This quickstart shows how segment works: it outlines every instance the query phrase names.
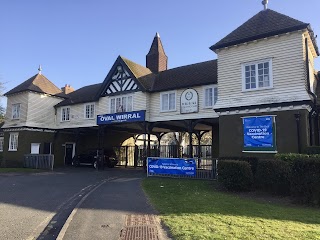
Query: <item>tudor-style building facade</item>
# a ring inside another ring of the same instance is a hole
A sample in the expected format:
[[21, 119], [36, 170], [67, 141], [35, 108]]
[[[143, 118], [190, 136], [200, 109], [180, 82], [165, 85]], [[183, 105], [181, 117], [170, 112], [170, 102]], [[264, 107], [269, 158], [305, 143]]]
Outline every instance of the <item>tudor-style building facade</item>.
[[[202, 132], [212, 130], [213, 157], [243, 155], [269, 157], [276, 152], [299, 152], [311, 145], [319, 144], [318, 107], [316, 95], [320, 90], [318, 85], [319, 75], [314, 69], [314, 59], [320, 54], [312, 31], [309, 25], [271, 10], [263, 10], [210, 48], [218, 54], [218, 59], [167, 70], [167, 58], [158, 33], [154, 38], [149, 52], [146, 57], [146, 67], [119, 56], [103, 82], [83, 87], [75, 91], [67, 85], [61, 90], [39, 73], [6, 93], [8, 100], [6, 119], [3, 129], [3, 158], [6, 164], [22, 160], [25, 153], [54, 153], [57, 164], [69, 164], [76, 154], [91, 148], [119, 146], [125, 139], [136, 134], [153, 134], [159, 137], [164, 133], [172, 131], [193, 133], [200, 137]], [[268, 122], [270, 129], [255, 133], [254, 137], [259, 144], [266, 135], [270, 136], [267, 144], [250, 147], [245, 137], [245, 122], [261, 118]], [[189, 157], [193, 149], [189, 148]], [[111, 120], [119, 117], [118, 121]]]

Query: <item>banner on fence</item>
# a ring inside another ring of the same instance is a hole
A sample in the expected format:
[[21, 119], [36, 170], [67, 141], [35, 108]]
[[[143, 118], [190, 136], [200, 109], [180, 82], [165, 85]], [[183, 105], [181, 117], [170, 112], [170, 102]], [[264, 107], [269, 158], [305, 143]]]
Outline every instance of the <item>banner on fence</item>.
[[196, 163], [194, 159], [188, 159], [188, 160], [181, 158], [148, 158], [148, 173], [157, 174], [179, 175], [183, 175], [194, 176], [196, 175]]

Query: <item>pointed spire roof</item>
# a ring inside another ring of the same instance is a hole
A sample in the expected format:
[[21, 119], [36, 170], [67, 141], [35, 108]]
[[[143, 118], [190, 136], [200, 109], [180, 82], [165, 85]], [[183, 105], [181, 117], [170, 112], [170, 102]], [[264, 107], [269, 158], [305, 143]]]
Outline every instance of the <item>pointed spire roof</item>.
[[[266, 9], [261, 11], [236, 29], [225, 37], [209, 48], [214, 51], [218, 49], [247, 42], [264, 38], [295, 31], [300, 30], [307, 29], [312, 32], [309, 24], [300, 21], [279, 13], [270, 9]], [[316, 43], [313, 38], [314, 45], [317, 50]]]
[[27, 91], [31, 91], [35, 92], [48, 94], [53, 95], [61, 95], [62, 97], [62, 91], [43, 75], [40, 73], [38, 73], [24, 82], [4, 94], [5, 96], [10, 95], [16, 93]]
[[166, 55], [161, 41], [159, 33], [157, 32], [153, 40], [152, 44], [148, 53], [147, 56], [150, 55], [157, 54], [161, 54]]
[[149, 51], [147, 55], [146, 56], [146, 67], [150, 69], [152, 72], [157, 73], [162, 71], [167, 70], [167, 65], [168, 59], [165, 53], [160, 37], [159, 33], [156, 33], [155, 37], [154, 38]]

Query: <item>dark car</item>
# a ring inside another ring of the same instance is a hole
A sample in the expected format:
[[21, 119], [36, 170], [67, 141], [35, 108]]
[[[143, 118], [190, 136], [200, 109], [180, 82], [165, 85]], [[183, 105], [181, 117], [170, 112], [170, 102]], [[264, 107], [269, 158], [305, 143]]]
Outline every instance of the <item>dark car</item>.
[[[95, 149], [91, 149], [86, 152], [81, 154], [76, 155], [73, 159], [72, 164], [73, 166], [77, 166], [84, 165], [92, 166], [95, 168], [97, 168], [99, 152], [99, 150]], [[113, 168], [118, 162], [116, 155], [113, 150], [104, 150], [104, 153], [102, 157], [104, 160], [104, 165], [110, 168]], [[100, 153], [102, 152], [101, 150]]]

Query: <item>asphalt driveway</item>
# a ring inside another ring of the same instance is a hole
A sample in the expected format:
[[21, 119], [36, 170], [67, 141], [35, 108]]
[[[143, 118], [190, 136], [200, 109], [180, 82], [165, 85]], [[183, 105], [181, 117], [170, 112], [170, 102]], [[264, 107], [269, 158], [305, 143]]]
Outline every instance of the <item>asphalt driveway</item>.
[[[148, 231], [154, 231], [155, 222], [152, 220], [156, 213], [149, 203], [141, 188], [141, 180], [146, 176], [142, 170], [126, 169], [109, 169], [102, 171], [98, 171], [88, 168], [72, 168], [40, 173], [26, 174], [0, 175], [0, 239], [116, 239], [135, 239], [127, 233], [138, 230], [127, 226], [129, 219], [139, 219], [145, 222], [152, 217], [151, 222], [139, 230]], [[157, 222], [158, 235], [160, 239], [167, 239], [166, 234]]]

